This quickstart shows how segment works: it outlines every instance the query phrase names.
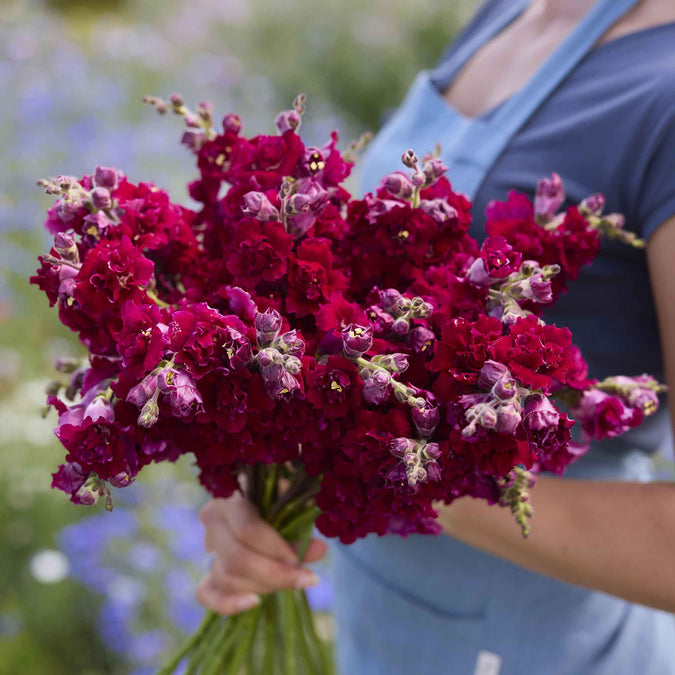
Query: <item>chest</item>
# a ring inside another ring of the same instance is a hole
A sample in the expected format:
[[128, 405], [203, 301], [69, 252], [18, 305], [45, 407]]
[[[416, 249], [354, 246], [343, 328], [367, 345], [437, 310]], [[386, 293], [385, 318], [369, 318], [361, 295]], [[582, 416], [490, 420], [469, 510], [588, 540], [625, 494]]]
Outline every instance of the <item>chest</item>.
[[564, 40], [574, 26], [568, 22], [559, 20], [546, 26], [518, 22], [507, 28], [477, 51], [459, 70], [443, 94], [448, 103], [466, 117], [478, 117], [512, 96], [527, 84], [546, 60]]

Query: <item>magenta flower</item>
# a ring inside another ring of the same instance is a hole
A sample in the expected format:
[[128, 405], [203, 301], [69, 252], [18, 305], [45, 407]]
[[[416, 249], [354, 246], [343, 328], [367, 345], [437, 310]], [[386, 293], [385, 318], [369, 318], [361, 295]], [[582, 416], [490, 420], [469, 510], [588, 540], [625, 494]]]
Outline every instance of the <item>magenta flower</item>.
[[536, 217], [546, 222], [552, 219], [557, 213], [565, 198], [565, 194], [561, 178], [558, 174], [553, 173], [550, 179], [545, 178], [539, 181], [534, 202], [534, 210]]
[[177, 417], [188, 417], [203, 411], [203, 405], [202, 398], [191, 375], [185, 371], [169, 368], [161, 371], [158, 375], [157, 385], [165, 400], [169, 403], [173, 414]]
[[351, 358], [357, 358], [368, 351], [372, 348], [373, 338], [372, 326], [363, 326], [353, 323], [342, 329], [343, 346], [345, 354]]

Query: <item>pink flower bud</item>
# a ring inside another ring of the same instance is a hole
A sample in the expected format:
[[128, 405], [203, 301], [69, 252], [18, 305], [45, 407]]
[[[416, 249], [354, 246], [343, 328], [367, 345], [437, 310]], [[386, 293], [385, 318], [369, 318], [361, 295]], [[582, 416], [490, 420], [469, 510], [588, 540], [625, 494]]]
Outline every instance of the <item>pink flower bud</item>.
[[85, 418], [89, 417], [94, 422], [112, 422], [115, 418], [112, 404], [108, 399], [102, 396], [96, 396], [89, 404], [86, 408], [84, 414]]
[[390, 451], [392, 455], [402, 459], [409, 453], [414, 451], [417, 447], [417, 443], [411, 439], [405, 438], [395, 438], [390, 441]]
[[440, 158], [433, 158], [423, 164], [423, 170], [426, 178], [425, 185], [427, 187], [432, 185], [447, 172], [448, 168]]
[[550, 179], [544, 178], [538, 182], [534, 203], [534, 209], [536, 217], [546, 222], [552, 219], [557, 213], [565, 198], [565, 194], [561, 178], [558, 174], [553, 173]]
[[414, 488], [418, 483], [426, 481], [428, 475], [426, 469], [421, 466], [417, 466], [407, 471], [408, 482], [410, 486]]
[[510, 371], [504, 364], [491, 360], [486, 360], [479, 373], [478, 382], [478, 386], [483, 389], [490, 389], [500, 380], [510, 377]]
[[264, 312], [258, 312], [255, 317], [255, 326], [257, 334], [257, 338], [259, 345], [263, 346], [272, 342], [277, 338], [282, 326], [282, 319], [280, 313], [273, 309], [268, 309]]
[[517, 393], [517, 387], [515, 379], [508, 377], [504, 377], [496, 382], [491, 389], [491, 393], [498, 399], [502, 401], [509, 401], [515, 398]]
[[497, 421], [496, 430], [500, 433], [507, 435], [513, 435], [521, 421], [521, 416], [517, 407], [511, 403], [506, 403], [501, 405], [497, 409]]
[[375, 336], [382, 337], [388, 335], [391, 329], [394, 319], [390, 314], [386, 312], [377, 305], [374, 305], [369, 308], [367, 313], [369, 321], [372, 323]]
[[456, 220], [458, 216], [458, 211], [444, 200], [445, 199], [437, 198], [430, 200], [422, 200], [419, 205], [420, 207], [426, 214], [437, 222], [442, 224], [447, 222]]
[[429, 316], [433, 313], [433, 305], [420, 297], [414, 297], [411, 301], [410, 307], [413, 317], [418, 319], [425, 318]]
[[91, 199], [93, 204], [96, 209], [109, 209], [112, 204], [111, 196], [108, 188], [98, 187], [91, 191]]
[[371, 373], [371, 377], [369, 378], [369, 382], [378, 387], [383, 388], [388, 387], [390, 384], [392, 379], [390, 374], [386, 370], [382, 369], [378, 369]]
[[78, 196], [77, 198], [71, 198], [59, 200], [56, 204], [59, 218], [65, 223], [68, 223], [82, 207], [82, 203]]
[[197, 110], [197, 114], [205, 121], [210, 123], [212, 119], [213, 115], [213, 104], [207, 101], [203, 101], [198, 103]]
[[305, 343], [298, 334], [297, 330], [294, 329], [281, 335], [278, 339], [276, 343], [280, 351], [291, 354], [298, 357], [302, 357], [305, 351]]
[[297, 357], [288, 354], [283, 356], [282, 360], [285, 370], [293, 375], [296, 375], [300, 373], [302, 369], [302, 362]]
[[409, 168], [415, 168], [419, 161], [417, 156], [412, 149], [407, 149], [403, 154], [401, 160], [404, 165]]
[[355, 358], [359, 357], [372, 348], [373, 336], [372, 326], [361, 326], [352, 322], [342, 331], [343, 347], [345, 354], [350, 358]]
[[440, 420], [439, 408], [435, 407], [415, 408], [412, 409], [412, 418], [419, 434], [423, 438], [430, 438], [433, 434]]
[[410, 329], [410, 322], [404, 318], [400, 318], [395, 320], [391, 327], [393, 333], [398, 336], [403, 336], [407, 335]]
[[184, 120], [187, 127], [193, 129], [201, 129], [202, 125], [200, 118], [196, 114], [192, 113], [186, 113], [184, 116]]
[[582, 215], [589, 215], [600, 216], [604, 210], [605, 204], [605, 200], [604, 195], [599, 192], [588, 197], [581, 202], [579, 209]]
[[63, 259], [74, 264], [79, 264], [79, 252], [73, 236], [71, 234], [58, 232], [54, 238], [54, 248]]
[[440, 446], [436, 443], [426, 443], [423, 448], [423, 455], [429, 460], [436, 460], [440, 458], [442, 453], [441, 454]]
[[557, 427], [559, 422], [560, 416], [558, 411], [550, 401], [547, 396], [540, 394], [535, 394], [528, 397], [527, 402], [523, 410], [523, 425], [526, 430], [531, 432], [535, 432]]
[[181, 144], [186, 146], [189, 149], [196, 153], [202, 148], [206, 140], [206, 137], [204, 133], [192, 129], [188, 129], [183, 134], [181, 140]]
[[244, 195], [243, 199], [244, 203], [242, 210], [243, 214], [257, 219], [263, 222], [279, 220], [279, 213], [276, 207], [272, 204], [264, 193], [253, 191]]
[[430, 355], [432, 353], [436, 338], [433, 331], [423, 326], [415, 326], [410, 332], [408, 336], [408, 344], [415, 354], [422, 354], [422, 353]]
[[287, 198], [284, 204], [284, 212], [288, 215], [294, 215], [302, 213], [306, 213], [309, 211], [311, 204], [311, 198], [308, 194], [296, 193]]
[[476, 258], [467, 271], [466, 276], [469, 282], [477, 286], [487, 286], [491, 284], [492, 280], [488, 274], [485, 263], [482, 258]]
[[133, 387], [127, 394], [126, 401], [140, 408], [144, 405], [146, 401], [154, 395], [157, 388], [157, 374], [150, 374], [143, 378], [140, 383]]
[[529, 278], [529, 293], [533, 301], [539, 303], [550, 303], [553, 299], [552, 287], [550, 281], [544, 279], [542, 274], [537, 274]]
[[405, 455], [403, 459], [405, 464], [413, 467], [419, 465], [421, 462], [419, 455], [415, 452], [410, 452]]
[[113, 192], [118, 186], [118, 173], [116, 169], [109, 167], [98, 166], [95, 170], [94, 177], [94, 182], [97, 187], [105, 188]]
[[403, 296], [401, 294], [398, 290], [392, 288], [379, 291], [380, 303], [381, 307], [386, 310], [390, 310], [396, 306]]
[[412, 184], [415, 188], [419, 188], [423, 186], [426, 182], [426, 178], [425, 174], [421, 171], [417, 170], [412, 175], [410, 179]]
[[172, 413], [177, 417], [187, 417], [197, 412], [203, 411], [202, 399], [199, 391], [192, 376], [187, 371], [183, 370], [163, 369], [158, 376], [158, 386], [160, 390], [164, 395], [171, 407]]
[[266, 369], [273, 365], [282, 363], [282, 354], [277, 349], [271, 348], [265, 348], [260, 350], [256, 356], [256, 359], [261, 368]]
[[441, 479], [441, 470], [439, 465], [436, 461], [431, 461], [425, 465], [425, 469], [427, 473], [427, 479], [431, 481], [436, 482]]
[[275, 124], [280, 134], [282, 134], [290, 130], [295, 131], [300, 127], [301, 121], [301, 117], [296, 110], [288, 110], [280, 113], [275, 120]]
[[58, 185], [63, 191], [67, 191], [71, 189], [73, 182], [72, 178], [69, 176], [63, 175], [58, 176], [56, 181]]
[[377, 357], [373, 360], [378, 365], [393, 373], [401, 373], [408, 369], [408, 360], [406, 354], [397, 353]]
[[411, 199], [414, 193], [414, 185], [404, 173], [400, 172], [395, 172], [385, 177], [383, 184], [384, 189], [393, 196], [400, 199], [407, 200]]
[[139, 414], [137, 421], [138, 425], [144, 428], [150, 428], [155, 425], [159, 418], [159, 407], [155, 396], [145, 402]]
[[242, 129], [242, 122], [240, 117], [233, 113], [231, 113], [226, 115], [223, 119], [222, 126], [225, 133], [230, 133], [239, 134]]
[[284, 370], [280, 378], [266, 381], [266, 387], [268, 395], [273, 399], [284, 399], [290, 397], [292, 394], [300, 389], [300, 385], [297, 379], [291, 374]]

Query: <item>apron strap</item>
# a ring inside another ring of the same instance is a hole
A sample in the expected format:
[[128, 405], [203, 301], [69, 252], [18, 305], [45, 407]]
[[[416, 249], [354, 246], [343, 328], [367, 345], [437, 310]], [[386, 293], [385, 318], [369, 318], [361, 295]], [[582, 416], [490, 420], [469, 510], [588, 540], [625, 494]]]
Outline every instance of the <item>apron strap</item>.
[[[462, 184], [463, 191], [471, 198], [475, 196], [487, 173], [512, 139], [527, 122], [542, 104], [588, 53], [605, 33], [629, 10], [637, 4], [640, 0], [599, 0], [528, 82], [517, 93], [498, 108], [487, 123], [479, 118], [466, 125], [457, 133], [443, 140], [451, 163], [472, 167]], [[482, 40], [488, 39], [511, 21], [523, 8], [519, 2], [504, 15], [479, 34]], [[478, 38], [471, 41], [459, 55], [467, 61], [483, 43], [478, 43]]]

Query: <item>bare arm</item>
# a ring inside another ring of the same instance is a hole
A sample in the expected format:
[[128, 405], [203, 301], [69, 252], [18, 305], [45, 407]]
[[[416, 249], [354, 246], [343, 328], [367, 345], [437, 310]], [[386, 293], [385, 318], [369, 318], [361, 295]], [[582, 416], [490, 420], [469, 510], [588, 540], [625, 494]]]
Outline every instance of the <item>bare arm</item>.
[[[541, 477], [531, 495], [536, 512], [530, 539], [523, 539], [508, 510], [492, 507], [479, 500], [464, 498], [447, 507], [440, 507], [440, 522], [446, 533], [468, 544], [536, 572], [577, 585], [606, 592], [642, 604], [675, 612], [675, 484], [580, 481]], [[647, 256], [660, 329], [667, 382], [675, 391], [675, 217], [658, 228], [648, 243]], [[669, 397], [671, 416], [675, 420], [675, 394]]]

